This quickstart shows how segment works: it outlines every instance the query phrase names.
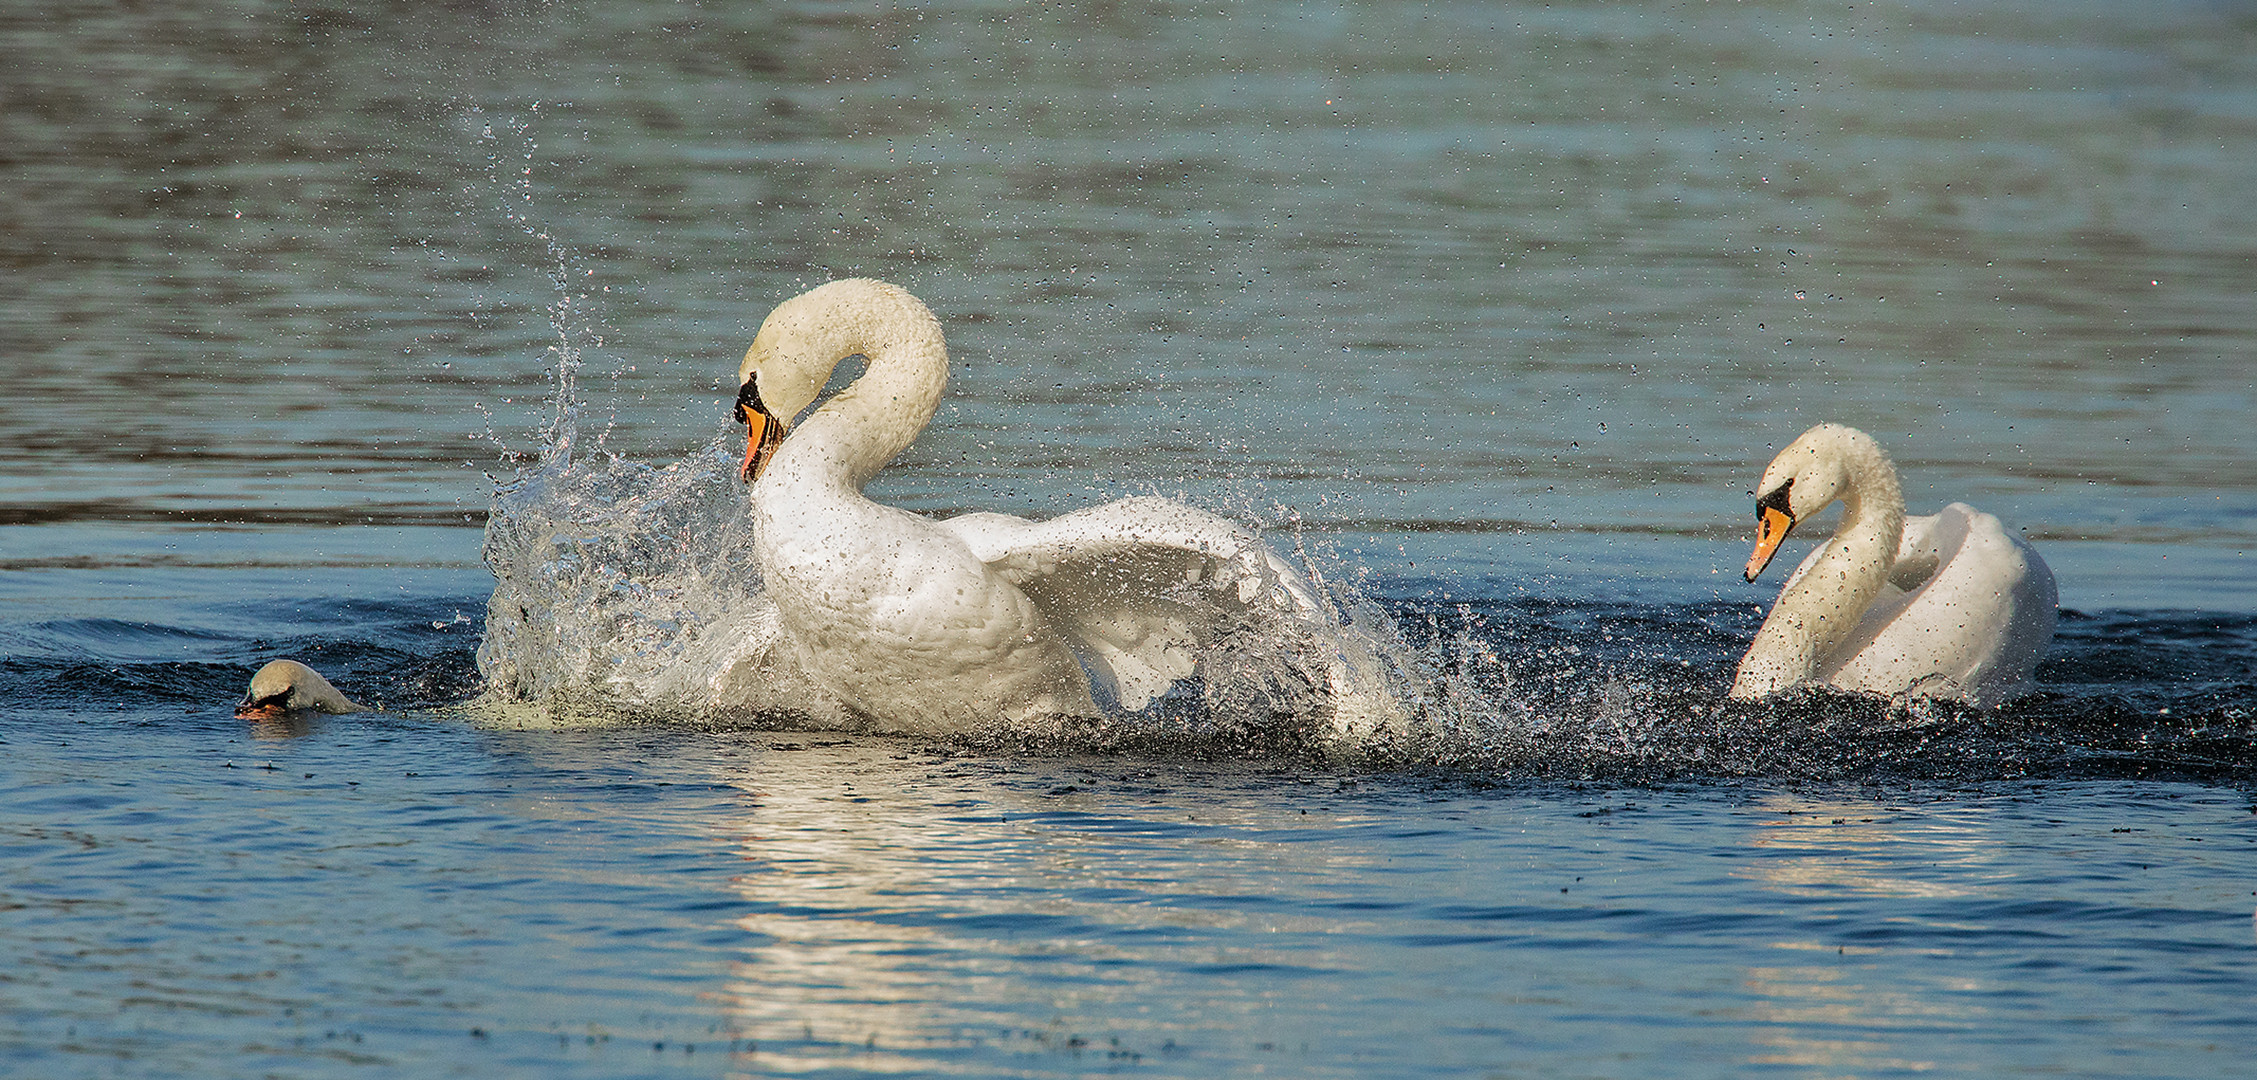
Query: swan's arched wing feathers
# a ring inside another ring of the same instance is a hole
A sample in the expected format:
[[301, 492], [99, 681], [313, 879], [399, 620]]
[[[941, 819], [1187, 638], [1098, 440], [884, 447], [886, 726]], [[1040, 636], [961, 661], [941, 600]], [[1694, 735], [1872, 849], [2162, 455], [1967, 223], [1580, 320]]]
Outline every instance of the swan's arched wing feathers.
[[1956, 691], [1953, 695], [1987, 707], [2020, 691], [2036, 661], [2052, 638], [2058, 596], [2050, 569], [2030, 546], [2006, 530], [1996, 517], [1955, 502], [1936, 515], [1907, 518], [1897, 563], [1882, 593], [1864, 615], [1856, 633], [1836, 654], [1843, 660], [1825, 675], [1833, 684], [1850, 688], [1895, 688], [1938, 681]]
[[1076, 646], [1100, 692], [1130, 710], [1141, 709], [1196, 669], [1206, 646], [1252, 620], [1274, 615], [1320, 620], [1321, 608], [1305, 578], [1272, 554], [1256, 535], [1214, 515], [1160, 497], [1126, 499], [1039, 522], [997, 514], [970, 514], [943, 522], [998, 574], [1021, 589]]

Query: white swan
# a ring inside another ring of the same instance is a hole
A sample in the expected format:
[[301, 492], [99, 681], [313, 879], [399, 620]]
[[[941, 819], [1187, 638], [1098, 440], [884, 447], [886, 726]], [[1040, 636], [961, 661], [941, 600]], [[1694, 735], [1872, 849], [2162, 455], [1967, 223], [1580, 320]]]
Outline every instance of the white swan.
[[[737, 417], [749, 427], [742, 477], [752, 485], [757, 558], [776, 613], [777, 678], [818, 688], [860, 723], [897, 730], [954, 730], [1047, 717], [1101, 715], [1100, 700], [1138, 711], [1196, 669], [1211, 645], [1231, 635], [1279, 634], [1269, 646], [1307, 661], [1301, 666], [1339, 735], [1392, 726], [1399, 719], [1370, 640], [1340, 624], [1309, 581], [1247, 531], [1210, 514], [1159, 497], [1131, 498], [1039, 522], [985, 512], [938, 521], [866, 499], [861, 489], [920, 433], [937, 408], [949, 368], [940, 324], [926, 306], [898, 286], [852, 278], [829, 283], [780, 304], [762, 324], [740, 367]], [[794, 427], [841, 361], [858, 354], [868, 369]]]
[[1752, 583], [1796, 524], [1839, 500], [1846, 508], [1836, 532], [1794, 571], [1739, 666], [1731, 697], [1758, 699], [1799, 684], [1816, 682], [1850, 691], [1956, 700], [1987, 708], [2028, 690], [2033, 669], [2053, 636], [2058, 596], [2052, 573], [2033, 548], [2003, 528], [1997, 517], [1954, 502], [1935, 515], [1907, 518], [1896, 469], [1873, 438], [1848, 426], [1823, 423], [1802, 434], [1768, 465], [1757, 488], [1758, 536], [1744, 575]]
[[364, 707], [350, 700], [313, 668], [293, 660], [275, 660], [263, 666], [254, 674], [246, 694], [235, 710], [237, 717], [248, 719], [274, 719], [290, 713], [313, 711], [338, 714], [366, 711]]

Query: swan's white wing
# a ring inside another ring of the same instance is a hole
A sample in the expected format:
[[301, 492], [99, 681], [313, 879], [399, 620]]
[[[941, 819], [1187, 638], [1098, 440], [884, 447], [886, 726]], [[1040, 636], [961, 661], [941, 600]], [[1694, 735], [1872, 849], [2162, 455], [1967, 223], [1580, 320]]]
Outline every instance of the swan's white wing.
[[1987, 708], [2022, 691], [2053, 635], [2058, 595], [2051, 571], [2031, 547], [2005, 529], [1996, 517], [1955, 502], [1934, 516], [1907, 518], [1899, 555], [1889, 583], [1865, 614], [1857, 630], [1820, 672], [1820, 678], [1839, 687], [1894, 695], [1908, 688], [1923, 696], [1959, 698]]
[[985, 562], [1028, 595], [1088, 660], [1100, 693], [1135, 711], [1196, 670], [1201, 647], [1275, 588], [1285, 592], [1290, 607], [1312, 604], [1297, 576], [1279, 566], [1255, 536], [1222, 519], [1162, 498], [1136, 498], [1098, 506], [1039, 523], [999, 514], [971, 514], [944, 522]]
[[997, 572], [1025, 592], [1082, 655], [1098, 692], [1132, 711], [1141, 709], [1198, 669], [1220, 641], [1252, 637], [1279, 652], [1298, 649], [1315, 660], [1315, 677], [1331, 704], [1336, 729], [1386, 725], [1392, 717], [1376, 651], [1368, 640], [1344, 627], [1307, 578], [1268, 549], [1255, 534], [1214, 515], [1160, 497], [1136, 497], [1038, 522], [997, 514], [970, 514], [943, 522]]

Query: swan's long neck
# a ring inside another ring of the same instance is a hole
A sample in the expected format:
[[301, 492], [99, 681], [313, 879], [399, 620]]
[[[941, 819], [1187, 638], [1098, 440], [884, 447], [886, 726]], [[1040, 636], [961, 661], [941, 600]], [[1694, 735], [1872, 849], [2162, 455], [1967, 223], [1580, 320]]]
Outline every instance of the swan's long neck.
[[1785, 587], [1742, 662], [1736, 689], [1766, 692], [1811, 679], [1834, 651], [1847, 640], [1886, 583], [1902, 536], [1905, 507], [1897, 474], [1884, 453], [1869, 438], [1840, 441], [1827, 449], [1845, 475], [1840, 496], [1845, 511], [1834, 535], [1808, 565]]
[[847, 335], [829, 348], [834, 363], [859, 354], [868, 361], [865, 373], [833, 396], [791, 432], [779, 450], [773, 468], [781, 480], [841, 485], [857, 493], [913, 441], [935, 413], [947, 380], [948, 360], [938, 322], [920, 307], [915, 311], [885, 311], [876, 317], [849, 322]]

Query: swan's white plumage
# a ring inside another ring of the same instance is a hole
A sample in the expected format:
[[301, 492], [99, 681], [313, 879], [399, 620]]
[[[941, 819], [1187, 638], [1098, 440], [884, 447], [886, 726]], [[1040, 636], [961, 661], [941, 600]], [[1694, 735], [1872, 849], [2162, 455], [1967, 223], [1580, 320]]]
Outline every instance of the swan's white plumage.
[[999, 514], [969, 514], [940, 524], [964, 538], [977, 556], [1046, 612], [1082, 660], [1097, 692], [1131, 711], [1141, 709], [1195, 670], [1200, 656], [1223, 633], [1241, 622], [1279, 618], [1317, 623], [1325, 619], [1324, 607], [1303, 576], [1270, 551], [1255, 535], [1221, 518], [1164, 498], [1129, 498], [1038, 523]]
[[[1840, 499], [1846, 508], [1835, 535], [1798, 565], [1743, 659], [1731, 693], [1736, 698], [1759, 698], [1805, 682], [1879, 695], [1959, 700], [1987, 708], [2025, 692], [2054, 631], [2058, 593], [2050, 570], [2032, 547], [2006, 529], [1996, 517], [1956, 502], [1933, 515], [1906, 518], [1895, 469], [1877, 443], [1857, 429], [1824, 423], [1805, 433], [1775, 457], [1758, 486], [1758, 497], [1791, 512], [1788, 528]], [[1749, 574], [1751, 581], [1770, 548], [1761, 545]]]
[[[1288, 630], [1323, 682], [1336, 730], [1392, 727], [1397, 716], [1372, 647], [1340, 626], [1309, 581], [1248, 531], [1213, 515], [1161, 498], [1131, 498], [1040, 522], [983, 512], [937, 521], [868, 500], [860, 489], [919, 433], [938, 405], [948, 366], [938, 320], [910, 294], [884, 282], [845, 279], [787, 300], [764, 322], [739, 371], [755, 422], [745, 472], [753, 481], [755, 550], [776, 619], [722, 675], [738, 693], [757, 694], [751, 683], [774, 676], [827, 699], [793, 706], [821, 715], [827, 707], [875, 726], [912, 730], [951, 730], [1044, 717], [1099, 715], [1104, 704], [1138, 711], [1198, 668], [1209, 646], [1252, 627]], [[865, 373], [764, 449], [761, 422], [786, 424], [808, 407], [839, 361], [857, 355], [868, 361]]]
[[364, 707], [348, 699], [323, 676], [305, 664], [292, 660], [275, 660], [261, 667], [254, 675], [245, 696], [238, 705], [238, 713], [242, 715], [315, 711], [337, 714], [365, 711]]

